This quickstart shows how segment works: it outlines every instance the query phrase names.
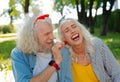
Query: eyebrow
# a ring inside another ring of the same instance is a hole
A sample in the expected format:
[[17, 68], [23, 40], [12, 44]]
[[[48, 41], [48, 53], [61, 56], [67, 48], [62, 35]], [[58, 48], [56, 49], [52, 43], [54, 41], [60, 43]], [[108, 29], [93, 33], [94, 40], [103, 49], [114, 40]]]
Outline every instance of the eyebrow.
[[[69, 25], [72, 26], [76, 26], [76, 24], [71, 24], [73, 25]], [[68, 27], [67, 27], [64, 29], [68, 29]]]
[[76, 24], [72, 24], [71, 26], [76, 26]]
[[[68, 27], [65, 27], [64, 29], [63, 27], [63, 31], [67, 29], [68, 29]], [[76, 26], [76, 24], [72, 23], [74, 24], [70, 25], [71, 26]]]

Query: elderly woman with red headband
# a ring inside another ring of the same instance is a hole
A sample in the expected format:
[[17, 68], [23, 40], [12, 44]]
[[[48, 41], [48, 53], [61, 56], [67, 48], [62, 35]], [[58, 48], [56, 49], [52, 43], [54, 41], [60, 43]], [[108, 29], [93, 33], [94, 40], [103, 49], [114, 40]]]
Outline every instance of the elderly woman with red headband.
[[73, 76], [73, 82], [120, 82], [120, 66], [115, 58], [109, 49], [103, 42], [102, 40], [91, 36], [91, 35], [82, 24], [77, 21], [73, 19], [67, 18], [60, 22], [59, 30], [60, 36], [62, 41], [66, 41], [64, 42], [68, 44], [65, 46], [69, 49], [69, 53], [71, 58], [71, 64], [72, 69], [69, 73], [71, 72]]
[[53, 39], [54, 39], [53, 35], [53, 31], [51, 21], [48, 14], [46, 14], [36, 18], [34, 22], [32, 18], [27, 20], [27, 21], [23, 27], [21, 27], [17, 34], [17, 46], [13, 49], [11, 53], [12, 63], [12, 68], [15, 79], [15, 82], [72, 82], [71, 72], [70, 74], [69, 71], [71, 70], [69, 62], [69, 55], [65, 48], [63, 48], [65, 44], [63, 43], [65, 42], [57, 43], [53, 44]]

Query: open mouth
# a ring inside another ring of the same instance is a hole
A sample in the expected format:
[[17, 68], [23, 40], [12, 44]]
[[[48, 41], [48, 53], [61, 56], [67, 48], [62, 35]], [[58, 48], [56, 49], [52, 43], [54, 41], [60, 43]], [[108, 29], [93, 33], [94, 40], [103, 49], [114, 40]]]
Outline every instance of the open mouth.
[[48, 41], [47, 44], [52, 44], [54, 42], [52, 41]]
[[75, 34], [70, 38], [75, 41], [79, 40], [79, 34]]

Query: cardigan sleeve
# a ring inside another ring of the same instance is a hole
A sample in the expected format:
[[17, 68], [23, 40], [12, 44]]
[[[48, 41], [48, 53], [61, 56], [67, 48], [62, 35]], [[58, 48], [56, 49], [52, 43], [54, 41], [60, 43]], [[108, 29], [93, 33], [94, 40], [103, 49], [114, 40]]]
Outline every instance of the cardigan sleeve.
[[11, 53], [12, 65], [12, 70], [14, 75], [15, 81], [16, 82], [30, 82], [30, 78], [32, 77], [32, 73], [30, 69], [29, 65], [27, 61], [27, 56], [24, 55], [26, 54], [24, 54], [17, 49], [15, 49], [17, 48], [13, 49]]
[[101, 45], [100, 45], [102, 52], [101, 51], [103, 58], [102, 56], [103, 59], [104, 67], [108, 75], [111, 77], [112, 81], [113, 82], [120, 82], [120, 66], [116, 59], [108, 47], [103, 41], [99, 39], [99, 41]]

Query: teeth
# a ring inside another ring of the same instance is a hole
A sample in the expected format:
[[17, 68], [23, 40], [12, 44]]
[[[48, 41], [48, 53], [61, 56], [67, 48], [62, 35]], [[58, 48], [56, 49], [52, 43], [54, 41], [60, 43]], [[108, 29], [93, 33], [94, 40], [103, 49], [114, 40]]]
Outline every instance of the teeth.
[[76, 35], [72, 36], [72, 40], [73, 39], [78, 36], [78, 34], [74, 34]]
[[47, 43], [52, 43], [52, 41], [48, 41]]

